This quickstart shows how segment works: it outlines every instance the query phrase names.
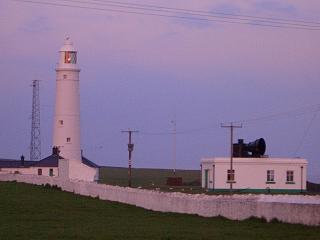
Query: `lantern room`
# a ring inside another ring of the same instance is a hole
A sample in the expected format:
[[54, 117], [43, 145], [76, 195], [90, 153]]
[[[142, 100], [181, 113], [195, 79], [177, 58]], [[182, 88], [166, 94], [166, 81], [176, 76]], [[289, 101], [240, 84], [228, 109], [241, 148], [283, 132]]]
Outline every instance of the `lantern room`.
[[64, 57], [64, 63], [69, 64], [76, 64], [77, 60], [77, 53], [74, 51], [68, 51], [64, 52], [65, 56], [64, 55], [65, 59]]
[[62, 48], [61, 48], [59, 52], [60, 54], [58, 66], [58, 68], [69, 69], [77, 69], [77, 51], [74, 47], [69, 37], [67, 37]]

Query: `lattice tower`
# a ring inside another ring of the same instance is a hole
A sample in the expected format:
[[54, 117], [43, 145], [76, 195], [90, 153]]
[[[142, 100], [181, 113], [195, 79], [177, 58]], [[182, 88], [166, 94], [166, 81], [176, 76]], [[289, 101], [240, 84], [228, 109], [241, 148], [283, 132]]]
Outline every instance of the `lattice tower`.
[[40, 108], [39, 87], [39, 80], [33, 80], [32, 83], [33, 92], [32, 103], [32, 115], [31, 134], [30, 155], [30, 160], [35, 161], [39, 161], [41, 158], [41, 148], [40, 127]]

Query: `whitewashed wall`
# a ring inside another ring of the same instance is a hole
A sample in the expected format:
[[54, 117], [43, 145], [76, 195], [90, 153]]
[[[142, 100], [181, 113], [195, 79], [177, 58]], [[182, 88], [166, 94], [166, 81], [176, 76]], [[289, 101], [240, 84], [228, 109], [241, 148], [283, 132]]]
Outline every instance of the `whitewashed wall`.
[[222, 216], [234, 220], [242, 220], [251, 217], [265, 218], [268, 221], [276, 218], [281, 221], [289, 223], [298, 223], [308, 225], [315, 225], [320, 226], [320, 196], [286, 195], [254, 195], [250, 194], [244, 195], [216, 195], [212, 196], [201, 194], [167, 193], [163, 192], [121, 187], [82, 181], [64, 181], [56, 177], [50, 177], [29, 175], [9, 174], [0, 174], [0, 181], [13, 181], [22, 182], [39, 185], [44, 184], [56, 185], [62, 188], [62, 190], [82, 195], [94, 197], [98, 197], [103, 200], [115, 201], [132, 205], [155, 211], [194, 214], [206, 217]]
[[31, 174], [38, 175], [38, 169], [42, 169], [42, 175], [47, 176], [49, 176], [50, 169], [53, 169], [53, 174], [54, 176], [58, 176], [59, 172], [57, 167], [25, 167], [27, 168], [22, 167], [20, 168], [1, 168], [1, 170], [0, 174], [4, 173], [8, 173], [12, 174], [16, 172], [20, 173], [21, 174]]
[[[291, 158], [233, 158], [233, 168], [235, 171], [235, 183], [233, 183], [233, 189], [246, 189], [265, 190], [268, 188], [272, 189], [293, 190], [306, 190], [307, 172], [307, 162], [305, 159]], [[230, 158], [205, 158], [201, 160], [202, 166], [202, 187], [205, 187], [205, 171], [208, 170], [208, 176], [209, 180], [208, 189], [229, 189], [229, 184], [227, 181], [227, 170], [230, 169]], [[274, 174], [275, 180], [273, 184], [267, 184], [267, 170], [274, 170]], [[294, 181], [290, 184], [286, 184], [286, 173], [289, 169], [294, 172]]]

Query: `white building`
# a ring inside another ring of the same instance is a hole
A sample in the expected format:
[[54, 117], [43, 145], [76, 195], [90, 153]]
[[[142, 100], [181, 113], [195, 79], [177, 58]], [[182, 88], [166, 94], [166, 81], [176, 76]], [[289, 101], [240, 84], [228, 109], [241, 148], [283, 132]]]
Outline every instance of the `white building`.
[[216, 157], [218, 158], [205, 158], [201, 159], [202, 188], [218, 192], [229, 191], [231, 183], [234, 191], [241, 192], [300, 192], [306, 190], [306, 184], [307, 162], [305, 159], [295, 158], [270, 158], [266, 157], [256, 158], [233, 158], [234, 180], [230, 172], [230, 158]]
[[99, 176], [99, 169], [92, 165], [84, 164], [81, 154], [80, 123], [80, 105], [79, 82], [79, 77], [80, 69], [77, 63], [77, 51], [68, 37], [59, 52], [59, 61], [56, 70], [56, 96], [54, 122], [53, 137], [53, 147], [57, 147], [59, 150], [59, 154], [62, 158], [59, 159], [59, 176], [63, 178], [69, 179], [91, 181], [97, 180]]
[[51, 176], [57, 176], [61, 178], [68, 179], [88, 181], [97, 181], [99, 178], [99, 166], [82, 156], [80, 136], [80, 106], [79, 83], [79, 76], [80, 70], [77, 64], [77, 51], [68, 37], [59, 52], [59, 61], [56, 70], [56, 95], [55, 110], [53, 132], [53, 153], [48, 157], [37, 162], [20, 160], [0, 160], [0, 172], [23, 174], [33, 174]]

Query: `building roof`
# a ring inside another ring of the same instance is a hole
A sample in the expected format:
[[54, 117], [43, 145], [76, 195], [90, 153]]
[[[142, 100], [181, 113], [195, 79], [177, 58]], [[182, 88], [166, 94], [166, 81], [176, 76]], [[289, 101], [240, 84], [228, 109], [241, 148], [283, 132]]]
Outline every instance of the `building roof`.
[[21, 160], [5, 159], [0, 159], [0, 168], [18, 168], [29, 167], [35, 163], [37, 162], [35, 161], [26, 161], [25, 159], [24, 164], [23, 166]]
[[[58, 161], [59, 159], [63, 159], [62, 157], [57, 155], [58, 154], [53, 154], [39, 161], [24, 161], [24, 165], [23, 166], [21, 160], [5, 159], [0, 159], [0, 168], [19, 168], [38, 167], [58, 167]], [[99, 165], [96, 164], [88, 159], [84, 157], [82, 157], [82, 163], [90, 167], [95, 168], [99, 168]]]
[[33, 167], [58, 167], [58, 161], [59, 159], [63, 159], [64, 158], [60, 157], [56, 154], [53, 154], [39, 161], [35, 162], [32, 166]]
[[100, 166], [91, 161], [86, 158], [82, 156], [82, 163], [90, 167], [95, 168], [100, 168]]
[[[233, 163], [236, 164], [306, 164], [308, 163], [306, 159], [300, 158], [271, 158], [267, 157], [257, 158], [239, 158], [233, 157]], [[201, 159], [201, 163], [229, 163], [230, 161], [230, 157], [215, 157], [213, 158], [203, 158]]]
[[73, 43], [70, 39], [70, 37], [66, 37], [64, 44], [60, 50], [60, 52], [70, 51], [75, 52], [77, 51], [73, 45]]

